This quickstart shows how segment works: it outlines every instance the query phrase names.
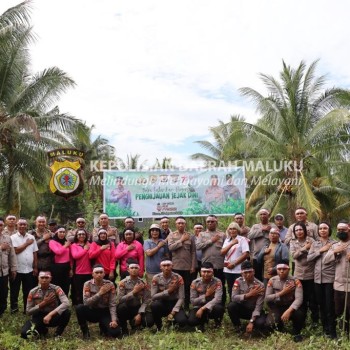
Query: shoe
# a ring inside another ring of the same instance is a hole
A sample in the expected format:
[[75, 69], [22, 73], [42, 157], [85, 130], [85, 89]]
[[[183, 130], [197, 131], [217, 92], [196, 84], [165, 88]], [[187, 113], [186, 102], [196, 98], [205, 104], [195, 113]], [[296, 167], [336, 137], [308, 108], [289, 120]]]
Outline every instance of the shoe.
[[90, 333], [88, 327], [86, 327], [88, 326], [84, 327], [80, 330], [82, 330], [82, 335], [84, 340], [86, 340], [90, 339]]
[[303, 339], [302, 335], [298, 334], [300, 335], [294, 335], [293, 339], [295, 343], [296, 342], [301, 342]]

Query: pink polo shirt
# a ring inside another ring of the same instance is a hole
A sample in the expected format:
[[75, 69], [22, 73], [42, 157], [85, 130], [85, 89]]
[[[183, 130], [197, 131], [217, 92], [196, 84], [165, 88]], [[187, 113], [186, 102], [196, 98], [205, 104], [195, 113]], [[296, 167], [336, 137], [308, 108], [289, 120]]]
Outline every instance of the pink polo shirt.
[[70, 249], [72, 257], [75, 261], [75, 274], [90, 274], [92, 273], [92, 269], [91, 264], [89, 257], [89, 251], [84, 249], [85, 248], [76, 243], [73, 243], [70, 247]]
[[120, 271], [123, 272], [127, 271], [127, 264], [126, 262], [128, 258], [131, 258], [137, 261], [140, 266], [140, 269], [139, 276], [142, 277], [144, 273], [144, 252], [142, 244], [135, 240], [130, 244], [135, 246], [135, 249], [128, 251], [127, 249], [129, 245], [123, 241], [117, 245], [115, 253], [115, 258], [120, 261]]

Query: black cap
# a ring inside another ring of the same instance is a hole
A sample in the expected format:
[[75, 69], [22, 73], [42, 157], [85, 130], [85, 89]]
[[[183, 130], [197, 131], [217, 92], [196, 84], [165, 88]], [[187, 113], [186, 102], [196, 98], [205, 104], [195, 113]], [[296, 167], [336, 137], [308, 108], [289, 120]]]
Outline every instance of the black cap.
[[53, 219], [51, 219], [50, 221], [49, 219], [48, 225], [57, 225], [57, 221]]

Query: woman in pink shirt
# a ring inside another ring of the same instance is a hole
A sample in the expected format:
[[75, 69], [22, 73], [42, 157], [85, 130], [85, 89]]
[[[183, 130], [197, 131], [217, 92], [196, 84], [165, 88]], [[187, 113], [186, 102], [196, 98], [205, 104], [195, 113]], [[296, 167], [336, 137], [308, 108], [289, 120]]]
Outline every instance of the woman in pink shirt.
[[126, 230], [123, 234], [123, 238], [122, 242], [120, 242], [116, 248], [115, 255], [116, 260], [120, 261], [120, 278], [121, 280], [128, 276], [127, 267], [127, 261], [129, 258], [133, 259], [137, 261], [140, 267], [139, 275], [142, 279], [144, 272], [144, 252], [142, 244], [135, 240], [135, 232], [131, 230]]
[[114, 279], [114, 274], [116, 265], [115, 254], [115, 247], [114, 243], [110, 241], [107, 237], [107, 231], [103, 228], [98, 229], [98, 238], [96, 242], [92, 242], [89, 251], [89, 259], [94, 260], [94, 264], [99, 264], [103, 266], [105, 274], [105, 278], [107, 278], [114, 283], [115, 277]]
[[71, 278], [73, 273], [72, 270], [70, 252], [70, 247], [71, 243], [66, 240], [66, 231], [64, 227], [59, 227], [55, 233], [54, 237], [49, 241], [49, 247], [54, 255], [52, 269], [52, 284], [56, 285], [61, 287], [65, 294], [68, 296], [69, 291], [71, 282]]
[[72, 296], [73, 301], [73, 305], [83, 304], [83, 289], [84, 283], [92, 278], [92, 269], [90, 260], [89, 255], [90, 244], [88, 241], [88, 235], [86, 230], [82, 229], [78, 229], [76, 233], [74, 238], [74, 242], [71, 246], [71, 255], [73, 259], [73, 285], [75, 290], [74, 297]]

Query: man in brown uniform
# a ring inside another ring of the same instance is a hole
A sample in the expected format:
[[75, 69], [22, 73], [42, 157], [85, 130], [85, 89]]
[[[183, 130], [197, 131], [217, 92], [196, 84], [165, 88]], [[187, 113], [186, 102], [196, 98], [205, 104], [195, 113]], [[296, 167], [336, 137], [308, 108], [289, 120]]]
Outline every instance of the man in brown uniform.
[[26, 322], [21, 331], [21, 337], [27, 339], [28, 335], [36, 332], [40, 335], [45, 335], [48, 331], [48, 327], [56, 327], [55, 336], [61, 336], [70, 319], [71, 313], [69, 309], [70, 304], [68, 298], [60, 287], [50, 283], [52, 278], [50, 271], [41, 271], [38, 278], [39, 281], [39, 285], [30, 291], [28, 295], [26, 310], [26, 313], [32, 317], [31, 321], [29, 320]]
[[118, 324], [116, 309], [116, 291], [114, 285], [111, 281], [103, 279], [104, 277], [104, 269], [102, 265], [94, 265], [92, 275], [93, 279], [84, 283], [83, 298], [84, 304], [80, 304], [76, 306], [76, 313], [78, 322], [83, 334], [83, 338], [86, 339], [90, 338], [90, 335], [87, 322], [99, 323], [100, 333], [110, 337], [116, 338], [121, 335], [121, 329]]
[[16, 276], [17, 266], [17, 262], [15, 250], [14, 250], [10, 236], [4, 233], [4, 222], [2, 218], [0, 218], [0, 318], [5, 311], [7, 307], [8, 290], [9, 274], [13, 281]]
[[305, 321], [305, 314], [301, 308], [303, 297], [303, 290], [301, 282], [294, 277], [289, 275], [289, 266], [285, 264], [279, 264], [277, 267], [277, 276], [272, 277], [268, 282], [266, 291], [265, 300], [269, 308], [269, 313], [266, 322], [266, 326], [270, 328], [275, 328], [277, 325], [277, 329], [282, 330], [283, 328], [283, 323], [291, 320], [293, 325], [294, 342], [299, 342], [303, 339], [300, 333]]
[[265, 289], [263, 283], [254, 277], [254, 269], [250, 261], [244, 261], [241, 266], [243, 276], [236, 279], [232, 292], [231, 301], [228, 305], [228, 312], [233, 325], [239, 333], [241, 330], [241, 324], [240, 319], [250, 320], [245, 329], [247, 333], [251, 333], [254, 328], [263, 329], [265, 322], [265, 317], [263, 314], [262, 310], [264, 302], [264, 295]]
[[223, 287], [223, 293], [222, 304], [224, 305], [226, 301], [226, 297], [225, 278], [223, 270], [224, 266], [224, 255], [221, 255], [221, 250], [226, 237], [225, 233], [221, 231], [217, 230], [218, 221], [216, 215], [209, 215], [206, 219], [207, 230], [200, 233], [199, 238], [196, 242], [196, 249], [202, 250], [202, 263], [206, 262], [210, 262], [213, 264], [214, 272], [214, 276], [220, 279], [222, 283]]
[[17, 220], [15, 215], [10, 214], [8, 215], [7, 215], [5, 220], [6, 225], [3, 233], [10, 236], [17, 232], [17, 230], [16, 226]]
[[210, 319], [214, 319], [216, 327], [220, 327], [224, 312], [224, 307], [221, 303], [222, 297], [222, 284], [220, 280], [214, 276], [213, 265], [209, 262], [202, 264], [201, 271], [201, 277], [193, 281], [191, 285], [191, 303], [194, 307], [190, 312], [188, 323], [192, 326], [201, 326], [202, 330], [204, 330], [204, 324]]
[[175, 321], [181, 327], [187, 325], [187, 317], [182, 307], [184, 300], [184, 282], [182, 277], [178, 274], [172, 271], [172, 262], [169, 260], [163, 260], [160, 265], [162, 272], [154, 276], [152, 281], [151, 292], [152, 301], [151, 308], [154, 320], [158, 330], [161, 330], [162, 326], [162, 317], [167, 316], [168, 321]]
[[258, 211], [260, 221], [261, 222], [252, 226], [248, 235], [248, 239], [250, 240], [250, 244], [251, 258], [253, 262], [253, 266], [255, 271], [255, 277], [262, 281], [263, 281], [262, 270], [261, 266], [257, 263], [258, 256], [262, 248], [270, 243], [269, 238], [269, 233], [272, 227], [276, 227], [274, 224], [269, 222], [270, 213], [268, 209], [263, 208]]
[[234, 216], [234, 221], [240, 226], [241, 230], [240, 235], [246, 237], [247, 237], [250, 230], [250, 227], [245, 225], [244, 218], [244, 217], [243, 213], [235, 213]]
[[189, 232], [185, 231], [186, 227], [186, 221], [184, 217], [180, 216], [176, 218], [175, 222], [177, 230], [169, 234], [168, 239], [168, 246], [172, 256], [173, 268], [173, 272], [177, 273], [182, 277], [184, 281], [185, 295], [185, 309], [189, 309], [190, 299], [190, 288], [192, 280], [191, 275], [195, 272], [196, 264], [196, 249], [195, 238], [191, 236]]
[[151, 297], [150, 286], [139, 277], [140, 265], [135, 261], [128, 264], [128, 270], [129, 276], [119, 282], [118, 289], [117, 315], [121, 326], [123, 335], [128, 335], [129, 333], [127, 325], [127, 321], [129, 320], [131, 327], [135, 328], [141, 325], [144, 327], [153, 327], [154, 322], [152, 313], [148, 309], [151, 302]]
[[102, 213], [99, 218], [99, 227], [95, 227], [92, 234], [92, 240], [95, 241], [98, 239], [98, 231], [100, 228], [104, 228], [107, 232], [107, 238], [109, 239], [117, 245], [120, 242], [118, 233], [116, 227], [112, 226], [109, 225], [109, 218], [107, 214], [103, 213]]

